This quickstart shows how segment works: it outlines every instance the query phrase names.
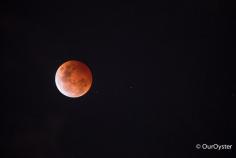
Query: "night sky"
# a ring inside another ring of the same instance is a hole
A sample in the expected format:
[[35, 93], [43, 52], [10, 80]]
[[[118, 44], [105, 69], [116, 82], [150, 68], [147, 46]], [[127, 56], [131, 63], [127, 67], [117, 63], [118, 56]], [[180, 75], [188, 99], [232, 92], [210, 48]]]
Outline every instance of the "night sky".
[[[230, 54], [235, 53], [235, 45], [233, 41], [235, 34], [235, 19], [233, 15], [235, 9], [233, 5], [220, 0], [179, 0], [164, 0], [153, 3], [143, 2], [124, 3], [116, 1], [105, 3], [98, 1], [50, 1], [43, 0], [39, 1], [30, 1], [6, 2], [1, 5], [1, 29], [3, 42], [1, 48], [1, 94], [2, 130], [3, 158], [139, 158], [172, 158], [233, 157], [236, 146], [235, 139], [236, 129], [235, 125], [236, 87], [235, 58]], [[75, 99], [66, 97], [59, 92], [55, 84], [55, 74], [58, 67], [64, 62], [73, 59], [84, 62], [91, 68], [93, 75], [93, 84], [91, 89], [85, 96]], [[234, 149], [225, 151], [197, 150], [194, 145], [203, 143], [212, 144], [232, 144]]]

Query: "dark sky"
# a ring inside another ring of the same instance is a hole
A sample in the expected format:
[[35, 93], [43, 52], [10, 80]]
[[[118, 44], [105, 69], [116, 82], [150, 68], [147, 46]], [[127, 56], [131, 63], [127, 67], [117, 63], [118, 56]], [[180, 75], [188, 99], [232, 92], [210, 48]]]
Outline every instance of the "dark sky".
[[[233, 16], [234, 8], [232, 4], [217, 0], [179, 0], [164, 0], [153, 3], [144, 2], [123, 3], [114, 1], [107, 3], [87, 1], [83, 3], [79, 1], [42, 1], [30, 1], [6, 2], [1, 5], [1, 28], [3, 43], [1, 47], [2, 93], [1, 105], [3, 120], [2, 128], [3, 134], [4, 158], [105, 158], [184, 158], [215, 157], [219, 156], [228, 157], [233, 156], [235, 148], [235, 131], [236, 79], [234, 58], [228, 54], [236, 53], [233, 41], [235, 34], [235, 20]], [[87, 95], [77, 99], [71, 99], [64, 96], [58, 91], [55, 85], [54, 78], [58, 66], [69, 59], [75, 59], [87, 63], [93, 72], [94, 81], [92, 88]], [[203, 143], [210, 144], [228, 144], [233, 145], [233, 150], [221, 151], [197, 150], [194, 145]]]

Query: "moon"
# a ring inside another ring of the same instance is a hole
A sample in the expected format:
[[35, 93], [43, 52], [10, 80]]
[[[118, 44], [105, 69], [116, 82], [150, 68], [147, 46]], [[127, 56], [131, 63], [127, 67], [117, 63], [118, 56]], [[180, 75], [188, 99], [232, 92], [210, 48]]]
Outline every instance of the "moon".
[[92, 73], [88, 66], [85, 64], [79, 61], [75, 60], [69, 60], [64, 63], [57, 69], [55, 77], [55, 82], [58, 89], [62, 94], [66, 96], [71, 98], [75, 98], [80, 97], [84, 95], [88, 92], [92, 85]]

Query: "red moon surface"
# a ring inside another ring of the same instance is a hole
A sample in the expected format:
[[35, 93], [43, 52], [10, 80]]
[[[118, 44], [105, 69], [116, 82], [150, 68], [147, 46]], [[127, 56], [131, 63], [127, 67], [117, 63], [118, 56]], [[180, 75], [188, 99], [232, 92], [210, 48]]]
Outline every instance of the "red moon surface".
[[57, 70], [56, 72], [55, 79], [56, 85], [59, 91], [65, 96], [73, 98], [80, 97], [87, 93], [91, 87], [92, 83], [92, 75], [91, 71], [87, 65], [79, 61], [73, 60], [69, 60], [61, 65]]

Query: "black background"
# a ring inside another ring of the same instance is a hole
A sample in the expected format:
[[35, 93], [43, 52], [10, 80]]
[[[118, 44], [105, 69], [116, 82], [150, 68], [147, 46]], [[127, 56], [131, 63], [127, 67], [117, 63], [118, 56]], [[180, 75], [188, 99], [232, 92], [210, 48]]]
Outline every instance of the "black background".
[[[112, 158], [161, 157], [165, 158], [200, 157], [233, 157], [235, 145], [235, 105], [236, 90], [235, 59], [231, 54], [235, 53], [235, 47], [233, 41], [235, 33], [234, 5], [225, 2], [213, 0], [209, 1], [171, 0], [156, 1], [155, 3], [141, 2], [124, 3], [112, 1], [108, 3], [88, 1], [84, 2], [76, 1], [46, 1], [30, 1], [6, 2], [2, 5], [1, 28], [3, 35], [3, 44], [1, 48], [1, 62], [2, 94], [1, 107], [3, 114], [3, 137], [1, 141], [4, 146], [4, 158], [83, 158], [106, 157]], [[84, 97], [76, 99], [66, 98], [56, 88], [54, 78], [58, 66], [70, 58], [85, 62], [92, 69], [94, 80], [92, 88]], [[233, 145], [233, 149], [224, 151], [198, 150], [194, 146], [199, 143], [214, 144], [228, 144]]]

